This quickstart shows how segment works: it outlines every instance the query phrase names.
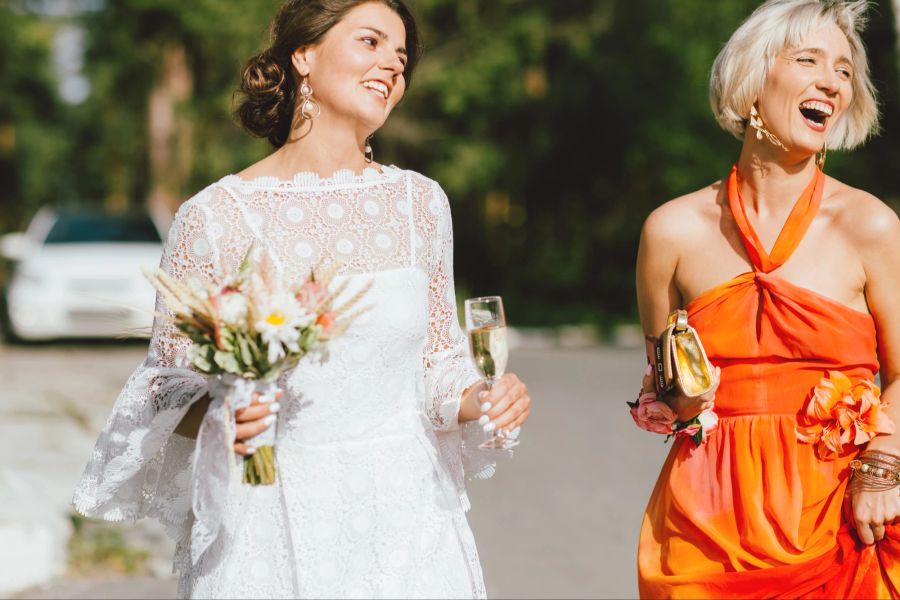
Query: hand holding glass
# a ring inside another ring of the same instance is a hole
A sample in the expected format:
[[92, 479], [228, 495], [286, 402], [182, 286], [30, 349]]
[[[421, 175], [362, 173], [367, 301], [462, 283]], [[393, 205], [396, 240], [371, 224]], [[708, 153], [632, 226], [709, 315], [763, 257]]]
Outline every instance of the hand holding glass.
[[[490, 389], [505, 373], [508, 359], [507, 331], [502, 299], [498, 296], [467, 299], [465, 303], [465, 313], [466, 327], [470, 342], [470, 347], [474, 363]], [[518, 440], [508, 438], [506, 432], [494, 430], [491, 438], [478, 447], [486, 449], [507, 449], [518, 445]]]

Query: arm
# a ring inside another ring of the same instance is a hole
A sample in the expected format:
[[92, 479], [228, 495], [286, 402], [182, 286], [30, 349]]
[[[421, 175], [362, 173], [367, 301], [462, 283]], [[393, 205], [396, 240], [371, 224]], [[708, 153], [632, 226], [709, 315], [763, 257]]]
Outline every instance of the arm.
[[[679, 258], [679, 242], [683, 237], [669, 224], [681, 222], [679, 216], [671, 205], [665, 205], [649, 215], [642, 230], [637, 262], [637, 289], [639, 313], [644, 333], [647, 339], [645, 347], [649, 364], [655, 364], [654, 351], [654, 340], [666, 327], [669, 313], [683, 305], [683, 298], [676, 284], [676, 274]], [[715, 388], [709, 394], [693, 399], [674, 394], [667, 395], [665, 400], [675, 412], [679, 421], [688, 421], [711, 406], [715, 396]], [[655, 387], [652, 376], [645, 376], [642, 385], [643, 391], [653, 391]]]
[[[865, 232], [865, 239], [858, 240], [863, 252], [862, 256], [866, 279], [865, 291], [867, 303], [875, 321], [878, 338], [878, 348], [881, 367], [880, 372], [884, 410], [896, 426], [894, 434], [876, 436], [868, 445], [866, 449], [900, 456], [900, 314], [897, 310], [900, 305], [900, 221], [892, 210], [880, 203], [876, 214], [865, 215], [870, 222], [856, 230]], [[852, 492], [853, 510], [858, 533], [864, 543], [871, 544], [883, 538], [885, 525], [900, 517], [900, 496], [895, 488], [882, 492]]]
[[491, 403], [484, 425], [490, 420], [497, 429], [515, 429], [527, 419], [531, 402], [525, 386], [514, 374], [506, 374], [489, 393], [471, 361], [467, 338], [459, 325], [453, 276], [453, 234], [449, 203], [442, 190], [435, 185], [433, 189], [435, 207], [429, 229], [433, 227], [434, 242], [429, 267], [429, 328], [423, 362], [430, 402], [427, 412], [436, 429], [447, 430], [458, 427], [459, 423], [482, 419], [484, 403]]

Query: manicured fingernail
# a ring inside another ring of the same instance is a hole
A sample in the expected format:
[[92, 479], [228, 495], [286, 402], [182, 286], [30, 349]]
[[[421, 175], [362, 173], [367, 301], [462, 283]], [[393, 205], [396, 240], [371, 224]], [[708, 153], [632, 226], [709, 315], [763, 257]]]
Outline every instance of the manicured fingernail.
[[253, 455], [256, 451], [258, 449], [254, 448], [256, 447], [248, 446], [245, 451], [245, 454], [248, 455]]
[[273, 402], [269, 407], [269, 412], [272, 414], [277, 413], [280, 409], [280, 403], [278, 402]]
[[507, 437], [510, 439], [514, 440], [518, 438], [520, 434], [521, 430], [521, 426], [518, 426], [508, 433]]
[[496, 424], [493, 422], [489, 422], [488, 424], [483, 427], [485, 428], [483, 428], [485, 432], [491, 432], [496, 428]]
[[653, 374], [653, 366], [649, 364], [648, 364], [645, 372], [645, 376], [649, 376]]
[[485, 412], [489, 411], [492, 407], [492, 404], [489, 402], [485, 402], [480, 406], [481, 412]]
[[485, 414], [479, 418], [478, 423], [483, 426], [487, 424], [490, 420], [490, 419], [489, 415]]
[[267, 427], [271, 426], [275, 422], [276, 418], [276, 416], [272, 414], [270, 414], [263, 419], [263, 424]]

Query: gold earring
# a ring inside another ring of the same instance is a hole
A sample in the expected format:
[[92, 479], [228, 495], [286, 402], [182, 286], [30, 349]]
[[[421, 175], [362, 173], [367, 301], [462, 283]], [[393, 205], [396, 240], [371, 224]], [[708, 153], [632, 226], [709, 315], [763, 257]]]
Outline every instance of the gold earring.
[[757, 140], [762, 140], [764, 136], [772, 144], [786, 151], [788, 150], [780, 140], [773, 134], [767, 130], [761, 117], [759, 114], [755, 104], [751, 105], [749, 121], [750, 126], [756, 130], [756, 136]]
[[372, 134], [366, 138], [366, 142], [364, 152], [364, 158], [366, 163], [368, 164], [372, 163], [374, 159], [374, 155], [373, 150], [371, 144]]
[[321, 107], [313, 98], [313, 90], [311, 86], [308, 82], [308, 78], [304, 77], [299, 88], [299, 93], [301, 98], [299, 112], [301, 117], [305, 120], [312, 120], [318, 117], [321, 113]]
[[819, 170], [824, 170], [827, 154], [827, 140], [826, 140], [820, 152], [816, 154], [816, 164]]

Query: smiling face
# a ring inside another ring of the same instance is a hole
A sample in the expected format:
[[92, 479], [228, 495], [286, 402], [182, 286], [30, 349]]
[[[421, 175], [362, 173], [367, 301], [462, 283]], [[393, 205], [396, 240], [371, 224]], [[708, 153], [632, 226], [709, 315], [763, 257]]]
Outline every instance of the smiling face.
[[784, 49], [776, 58], [767, 76], [757, 102], [758, 110], [768, 129], [794, 153], [811, 155], [821, 150], [825, 143], [826, 135], [849, 106], [853, 97], [852, 79], [853, 71], [850, 45], [844, 33], [833, 23], [823, 23], [821, 27], [815, 29], [796, 47]]
[[327, 118], [352, 122], [361, 130], [370, 133], [381, 127], [393, 108], [402, 98], [406, 85], [403, 74], [408, 57], [405, 47], [406, 32], [403, 22], [398, 14], [380, 2], [372, 1], [358, 6], [351, 10], [314, 46], [298, 49], [293, 55], [293, 64], [301, 76], [308, 75], [316, 99]]

